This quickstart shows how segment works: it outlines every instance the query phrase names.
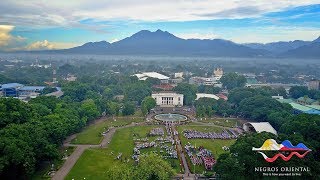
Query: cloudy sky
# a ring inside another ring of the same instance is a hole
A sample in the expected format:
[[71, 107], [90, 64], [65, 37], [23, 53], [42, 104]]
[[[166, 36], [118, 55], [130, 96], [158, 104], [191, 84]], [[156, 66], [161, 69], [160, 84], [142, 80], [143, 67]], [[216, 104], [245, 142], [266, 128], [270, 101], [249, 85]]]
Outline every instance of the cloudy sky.
[[238, 42], [236, 43], [286, 41], [298, 39], [303, 40], [312, 40], [320, 36], [320, 0], [194, 0], [163, 0], [159, 1], [149, 0], [108, 0], [102, 1], [80, 0], [0, 0], [0, 50], [24, 50], [47, 49], [57, 49], [73, 47], [91, 41], [98, 41], [105, 40], [109, 42], [115, 42], [131, 35], [140, 30], [149, 30], [154, 31], [158, 29], [168, 31], [181, 38], [195, 38], [206, 39], [221, 38]]

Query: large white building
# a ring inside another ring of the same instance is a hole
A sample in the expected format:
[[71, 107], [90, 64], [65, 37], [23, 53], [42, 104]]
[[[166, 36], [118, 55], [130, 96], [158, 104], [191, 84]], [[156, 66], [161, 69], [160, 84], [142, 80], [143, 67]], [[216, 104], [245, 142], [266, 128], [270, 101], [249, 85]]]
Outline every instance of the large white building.
[[156, 93], [152, 94], [152, 96], [155, 100], [157, 105], [165, 107], [183, 106], [183, 94], [172, 93], [172, 92], [170, 93]]

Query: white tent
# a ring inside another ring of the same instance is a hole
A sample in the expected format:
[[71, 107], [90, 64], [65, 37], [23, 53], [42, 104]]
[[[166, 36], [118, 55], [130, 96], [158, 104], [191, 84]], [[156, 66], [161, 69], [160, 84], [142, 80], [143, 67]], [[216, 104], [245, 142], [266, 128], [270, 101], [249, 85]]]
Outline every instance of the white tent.
[[277, 131], [271, 126], [269, 122], [259, 122], [255, 123], [253, 122], [249, 122], [244, 124], [243, 125], [243, 129], [246, 131], [251, 131], [253, 130], [258, 133], [263, 132], [269, 132], [274, 134], [277, 135]]

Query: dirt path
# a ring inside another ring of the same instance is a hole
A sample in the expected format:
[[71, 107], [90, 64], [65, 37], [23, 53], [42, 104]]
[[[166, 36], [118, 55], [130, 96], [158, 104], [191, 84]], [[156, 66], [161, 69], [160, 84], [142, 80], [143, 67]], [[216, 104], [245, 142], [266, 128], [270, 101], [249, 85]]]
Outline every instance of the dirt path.
[[[76, 147], [75, 151], [68, 157], [61, 168], [56, 172], [52, 178], [54, 180], [63, 180], [67, 175], [75, 164], [84, 151], [89, 148], [106, 148], [108, 145], [117, 129], [120, 129], [135, 126], [141, 124], [133, 123], [128, 125], [114, 128], [111, 128], [109, 132], [105, 135], [102, 141], [99, 145], [86, 145], [70, 144], [71, 140], [76, 137], [76, 134], [70, 136], [64, 141], [64, 145], [62, 145], [66, 147], [71, 146]], [[95, 124], [100, 122], [96, 122], [93, 124]]]

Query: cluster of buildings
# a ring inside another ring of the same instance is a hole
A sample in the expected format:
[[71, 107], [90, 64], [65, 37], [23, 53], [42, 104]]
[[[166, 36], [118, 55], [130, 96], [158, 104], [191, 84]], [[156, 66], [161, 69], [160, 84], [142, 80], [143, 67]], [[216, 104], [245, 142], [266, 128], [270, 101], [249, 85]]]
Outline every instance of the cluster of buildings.
[[6, 84], [3, 84], [0, 86], [1, 94], [4, 97], [18, 97], [22, 98], [27, 97], [34, 98], [38, 96], [43, 90], [46, 87], [44, 86], [26, 86], [22, 84], [16, 83], [10, 83]]
[[[173, 88], [179, 83], [181, 83], [184, 79], [184, 72], [179, 72], [172, 74], [172, 77], [167, 76], [156, 72], [141, 72], [143, 73], [134, 74], [139, 80], [144, 81], [150, 78], [160, 79], [160, 84], [152, 86], [159, 92], [152, 93], [152, 97], [156, 100], [156, 105], [164, 107], [173, 107], [177, 106], [179, 107], [183, 106], [183, 94], [180, 94], [172, 92]], [[191, 77], [189, 81], [190, 84], [200, 85], [215, 86], [220, 86], [219, 81], [223, 75], [223, 68], [215, 68], [211, 77]], [[228, 100], [226, 96], [222, 94], [218, 94], [216, 95], [212, 94], [198, 93], [196, 100], [203, 97], [217, 99], [215, 100], [222, 99]]]
[[[141, 72], [143, 73], [133, 74], [140, 80], [145, 80], [148, 78], [155, 78], [160, 80], [161, 84], [176, 84], [181, 83], [184, 79], [184, 73], [182, 72], [178, 72], [173, 74], [172, 77], [167, 76], [159, 73], [157, 72]], [[219, 82], [221, 78], [223, 75], [223, 69], [221, 68], [216, 68], [210, 77], [198, 77], [200, 76], [191, 77], [189, 80], [189, 84], [202, 85], [215, 86], [219, 86], [220, 88], [221, 84]]]
[[212, 76], [208, 77], [201, 77], [197, 76], [195, 77], [191, 77], [189, 80], [189, 84], [194, 84], [199, 86], [201, 85], [214, 86], [218, 87], [222, 87], [222, 84], [219, 82], [221, 78], [223, 75], [223, 69], [221, 68], [216, 68], [213, 72]]
[[[3, 97], [10, 97], [17, 98], [22, 100], [26, 100], [30, 99], [35, 98], [41, 94], [42, 94], [44, 89], [45, 89], [45, 86], [26, 86], [22, 84], [18, 83], [7, 83], [9, 84], [4, 84], [0, 85], [0, 96]], [[54, 96], [59, 97], [63, 95], [63, 93], [59, 87], [56, 87], [57, 91], [47, 94], [45, 95], [48, 96]]]

